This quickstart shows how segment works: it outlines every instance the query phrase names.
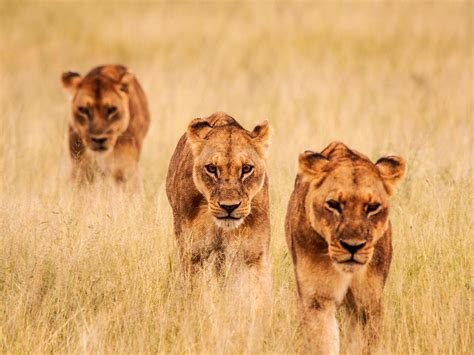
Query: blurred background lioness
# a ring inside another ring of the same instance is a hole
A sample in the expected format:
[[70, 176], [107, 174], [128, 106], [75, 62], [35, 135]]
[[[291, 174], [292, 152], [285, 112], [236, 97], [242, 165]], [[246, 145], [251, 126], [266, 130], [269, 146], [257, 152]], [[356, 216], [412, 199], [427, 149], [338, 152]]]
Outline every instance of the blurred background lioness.
[[69, 71], [62, 74], [61, 79], [63, 86], [72, 94], [71, 105], [71, 114], [68, 133], [69, 149], [73, 167], [72, 178], [79, 184], [91, 183], [96, 179], [102, 177], [111, 178], [124, 189], [129, 186], [129, 191], [137, 190], [141, 185], [138, 169], [138, 163], [144, 138], [148, 130], [150, 120], [146, 96], [137, 79], [127, 68], [121, 65], [109, 65], [97, 66], [86, 74], [83, 79], [79, 73]]

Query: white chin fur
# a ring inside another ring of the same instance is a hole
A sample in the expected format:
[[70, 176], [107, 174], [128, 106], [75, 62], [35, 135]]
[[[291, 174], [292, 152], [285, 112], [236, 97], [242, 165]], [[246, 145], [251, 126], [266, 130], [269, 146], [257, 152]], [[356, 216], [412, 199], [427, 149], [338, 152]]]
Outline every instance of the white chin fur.
[[93, 150], [92, 148], [88, 148], [90, 154], [94, 155], [92, 156], [101, 157], [107, 156], [111, 153], [112, 149], [110, 147], [105, 150]]
[[334, 263], [335, 267], [340, 271], [344, 273], [350, 273], [350, 274], [358, 272], [366, 268], [366, 264], [348, 264]]
[[239, 219], [240, 220], [226, 219], [222, 219], [214, 218], [214, 220], [217, 226], [223, 229], [234, 229], [239, 227], [243, 222], [243, 218]]

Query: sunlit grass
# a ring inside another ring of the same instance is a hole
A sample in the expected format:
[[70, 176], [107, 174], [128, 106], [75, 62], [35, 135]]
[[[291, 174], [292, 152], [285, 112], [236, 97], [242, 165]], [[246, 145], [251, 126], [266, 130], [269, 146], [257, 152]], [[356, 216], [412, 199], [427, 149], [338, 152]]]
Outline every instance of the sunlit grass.
[[[298, 153], [306, 149], [322, 150], [331, 140], [340, 140], [375, 159], [387, 153], [398, 153], [408, 161], [408, 177], [393, 200], [394, 258], [385, 293], [385, 328], [381, 347], [385, 353], [468, 353], [472, 351], [472, 293], [473, 105], [472, 3], [294, 3], [231, 4], [167, 3], [20, 3], [3, 1], [0, 5], [0, 267], [0, 352], [173, 352], [186, 353], [301, 352], [292, 265], [287, 252], [283, 228], [286, 204], [293, 185]], [[273, 299], [265, 319], [253, 319], [242, 302], [235, 302], [232, 292], [209, 278], [193, 285], [182, 274], [176, 254], [170, 211], [163, 188], [169, 159], [178, 139], [192, 118], [206, 116], [216, 111], [226, 111], [248, 128], [268, 118], [275, 132], [268, 165], [271, 188]], [[85, 71], [101, 63], [123, 63], [136, 73], [148, 96], [153, 121], [141, 159], [146, 196], [129, 204], [104, 186], [74, 195], [67, 182], [69, 157], [64, 143], [70, 100], [58, 82], [63, 70]]]

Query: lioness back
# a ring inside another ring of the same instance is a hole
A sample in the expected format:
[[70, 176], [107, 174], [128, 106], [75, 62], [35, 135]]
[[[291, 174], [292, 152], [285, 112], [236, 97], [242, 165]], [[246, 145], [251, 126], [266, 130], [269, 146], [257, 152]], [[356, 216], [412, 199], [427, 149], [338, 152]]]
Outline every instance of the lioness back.
[[113, 177], [119, 184], [136, 178], [137, 165], [140, 155], [143, 142], [149, 127], [150, 119], [145, 93], [135, 76], [122, 65], [105, 65], [94, 68], [83, 78], [76, 72], [67, 72], [62, 75], [62, 85], [72, 93], [71, 119], [69, 125], [69, 149], [73, 164], [73, 176], [81, 181], [91, 181], [98, 176]]

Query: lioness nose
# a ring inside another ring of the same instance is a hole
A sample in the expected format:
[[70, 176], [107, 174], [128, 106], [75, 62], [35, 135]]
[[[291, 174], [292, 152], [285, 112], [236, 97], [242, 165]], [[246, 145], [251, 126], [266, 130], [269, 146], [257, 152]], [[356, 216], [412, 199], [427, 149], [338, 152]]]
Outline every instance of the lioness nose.
[[107, 141], [107, 138], [91, 138], [91, 140], [95, 143], [99, 145], [101, 145]]
[[358, 243], [355, 244], [351, 243], [345, 242], [341, 240], [340, 243], [341, 246], [352, 254], [356, 254], [355, 253], [366, 245], [366, 242]]
[[229, 214], [230, 214], [236, 209], [240, 206], [241, 203], [235, 204], [230, 205], [224, 204], [219, 203], [219, 206], [223, 209]]

